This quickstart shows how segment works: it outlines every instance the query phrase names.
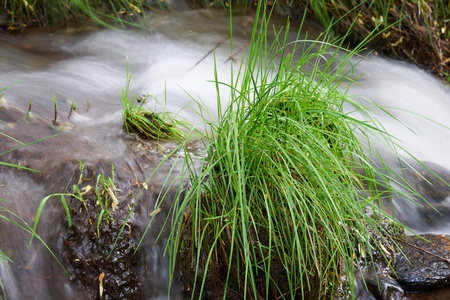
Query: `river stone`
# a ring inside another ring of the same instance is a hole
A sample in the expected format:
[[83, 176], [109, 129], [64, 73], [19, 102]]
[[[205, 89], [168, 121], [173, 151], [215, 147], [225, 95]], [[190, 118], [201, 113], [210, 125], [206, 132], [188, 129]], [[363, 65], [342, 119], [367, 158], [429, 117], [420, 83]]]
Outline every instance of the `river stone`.
[[422, 221], [427, 224], [431, 226], [438, 226], [445, 223], [449, 222], [450, 218], [450, 205], [448, 205], [449, 200], [448, 198], [444, 201], [447, 203], [434, 204], [433, 206], [427, 205], [417, 208], [422, 217]]
[[[398, 277], [398, 281], [403, 288], [408, 291], [416, 292], [448, 286], [450, 285], [450, 237], [446, 235], [440, 235], [426, 234], [421, 236], [413, 236], [403, 238], [408, 243], [403, 243], [402, 250], [405, 255], [397, 252], [394, 269]], [[443, 258], [437, 257], [428, 253], [432, 253]]]
[[387, 276], [381, 275], [377, 275], [369, 273], [364, 275], [364, 279], [369, 290], [376, 299], [381, 300], [402, 300], [403, 298], [404, 292], [401, 286], [393, 279]]
[[450, 186], [448, 186], [446, 182], [450, 182], [450, 171], [443, 167], [430, 162], [426, 162], [427, 169], [422, 164], [412, 163], [414, 169], [406, 169], [405, 172], [408, 179], [408, 183], [426, 200], [434, 204], [444, 201], [450, 194]]

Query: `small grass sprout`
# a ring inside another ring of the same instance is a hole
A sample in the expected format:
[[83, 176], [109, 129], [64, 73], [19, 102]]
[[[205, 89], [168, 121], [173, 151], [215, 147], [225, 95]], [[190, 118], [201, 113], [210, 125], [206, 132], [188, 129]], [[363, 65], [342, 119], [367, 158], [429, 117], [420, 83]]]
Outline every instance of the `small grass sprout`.
[[[98, 218], [97, 231], [99, 235], [99, 231], [100, 225], [103, 220], [108, 223], [113, 221], [111, 214], [116, 208], [118, 206], [119, 202], [115, 194], [116, 188], [114, 182], [114, 166], [112, 163], [112, 173], [111, 177], [108, 177], [106, 181], [103, 174], [98, 175], [95, 190], [97, 197], [97, 201], [96, 205], [99, 205], [101, 209], [98, 213], [99, 217]], [[101, 183], [102, 187], [100, 190], [99, 183]]]
[[35, 120], [34, 114], [33, 114], [31, 109], [32, 107], [32, 98], [30, 98], [30, 100], [28, 110], [26, 116], [24, 118], [25, 121], [28, 122], [34, 122]]
[[72, 100], [71, 105], [68, 116], [68, 120], [70, 118], [73, 113], [78, 111], [79, 113], [79, 110], [77, 110], [77, 106], [75, 102], [73, 101], [75, 100]]
[[[60, 197], [61, 202], [65, 210], [66, 215], [68, 220], [68, 224], [70, 228], [72, 225], [70, 212], [69, 207], [66, 200], [66, 197], [74, 197], [81, 201], [83, 201], [81, 197], [77, 195], [68, 193], [56, 193], [47, 196], [42, 200], [39, 206], [36, 214], [34, 223], [33, 230], [36, 231], [39, 220], [42, 213], [45, 205], [48, 201], [50, 199], [54, 197]], [[32, 236], [29, 242], [29, 248], [31, 245], [33, 240], [33, 236]]]
[[58, 119], [58, 111], [57, 100], [55, 95], [53, 92], [53, 96], [54, 112], [54, 118], [51, 122], [51, 126], [56, 129], [59, 130], [61, 124], [57, 121]]

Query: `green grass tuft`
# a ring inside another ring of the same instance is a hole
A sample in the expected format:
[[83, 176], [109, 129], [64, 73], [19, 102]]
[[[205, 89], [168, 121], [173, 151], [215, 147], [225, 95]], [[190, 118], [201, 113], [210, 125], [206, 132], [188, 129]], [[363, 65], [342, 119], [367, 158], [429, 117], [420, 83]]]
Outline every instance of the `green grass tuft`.
[[[343, 93], [344, 80], [352, 80], [353, 67], [350, 60], [358, 51], [340, 51], [344, 39], [330, 40], [325, 33], [322, 41], [295, 41], [294, 52], [286, 51], [288, 24], [284, 35], [279, 31], [273, 43], [268, 41], [268, 13], [260, 4], [261, 20], [256, 19], [250, 47], [236, 77], [230, 84], [222, 84], [216, 76], [217, 94], [224, 87], [231, 88], [231, 101], [224, 112], [219, 111], [218, 124], [210, 123], [211, 131], [205, 134], [206, 151], [198, 173], [198, 161], [188, 153], [185, 158], [185, 178], [189, 178], [189, 187], [174, 200], [171, 217], [172, 225], [168, 246], [173, 273], [177, 264], [181, 267], [193, 299], [214, 291], [226, 299], [279, 299], [310, 298], [329, 299], [336, 291], [342, 272], [352, 279], [354, 252], [355, 245], [366, 251], [365, 255], [370, 262], [372, 253], [368, 228], [382, 237], [388, 233], [375, 219], [366, 214], [368, 209], [393, 221], [396, 226], [403, 227], [379, 209], [379, 204], [395, 192], [392, 182], [409, 187], [383, 160], [369, 136], [373, 136], [391, 147], [396, 147], [395, 141], [375, 121], [365, 122], [353, 118], [344, 111], [344, 104], [350, 104], [363, 113], [371, 115], [369, 111], [358, 105]], [[293, 53], [302, 50], [301, 56]]]

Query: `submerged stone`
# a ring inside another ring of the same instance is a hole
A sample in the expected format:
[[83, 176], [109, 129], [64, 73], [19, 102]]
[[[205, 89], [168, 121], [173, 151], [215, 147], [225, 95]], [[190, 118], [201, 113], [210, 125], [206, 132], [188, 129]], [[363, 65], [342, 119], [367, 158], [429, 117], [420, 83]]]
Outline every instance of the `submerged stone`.
[[450, 212], [450, 205], [446, 204], [437, 204], [432, 206], [428, 205], [424, 205], [424, 206], [417, 208], [420, 213], [424, 222], [430, 226], [434, 226], [434, 227], [447, 223], [450, 219], [449, 220]]

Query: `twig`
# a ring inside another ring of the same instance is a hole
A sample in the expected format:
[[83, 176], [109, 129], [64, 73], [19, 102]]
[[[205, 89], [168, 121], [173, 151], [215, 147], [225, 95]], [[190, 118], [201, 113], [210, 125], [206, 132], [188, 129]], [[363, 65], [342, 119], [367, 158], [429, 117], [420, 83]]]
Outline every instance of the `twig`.
[[67, 245], [70, 247], [73, 247], [71, 245], [64, 237], [60, 232], [59, 234]]
[[223, 43], [229, 39], [229, 35], [227, 35], [220, 41], [206, 54], [196, 63], [195, 64], [190, 70], [191, 70], [195, 67], [200, 63], [208, 56], [217, 48], [223, 44]]
[[159, 14], [162, 14], [163, 12], [159, 10], [152, 7], [149, 9]]
[[[290, 293], [290, 291], [287, 292], [277, 298], [276, 300], [278, 300], [285, 297], [286, 295]], [[299, 286], [294, 290], [297, 290], [301, 288], [301, 286]]]
[[236, 52], [229, 56], [229, 58], [225, 61], [227, 62], [231, 60], [231, 58], [234, 62], [234, 56], [235, 56], [239, 53], [246, 47], [250, 44], [250, 40], [248, 40], [244, 45], [239, 48]]
[[448, 259], [444, 257], [438, 255], [424, 249], [406, 241], [402, 239], [391, 236], [391, 238], [399, 241], [406, 244], [411, 247], [415, 248], [424, 252], [432, 256], [434, 256], [438, 258], [447, 262], [448, 263], [450, 263], [450, 259]]

